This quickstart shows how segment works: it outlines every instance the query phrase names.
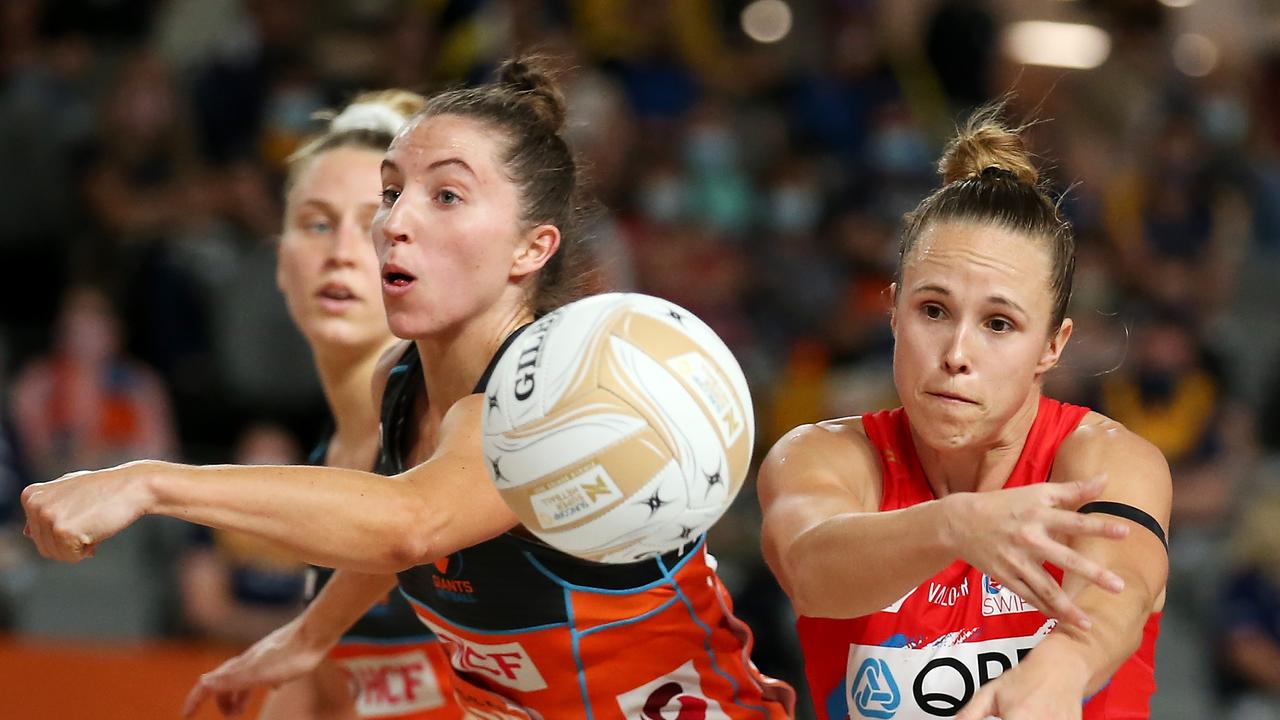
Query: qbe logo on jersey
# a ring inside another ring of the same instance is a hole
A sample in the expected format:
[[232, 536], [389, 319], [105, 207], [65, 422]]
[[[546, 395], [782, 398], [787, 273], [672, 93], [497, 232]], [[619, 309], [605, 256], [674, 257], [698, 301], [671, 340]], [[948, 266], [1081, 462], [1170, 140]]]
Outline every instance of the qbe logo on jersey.
[[971, 700], [979, 687], [1012, 668], [1036, 645], [1043, 635], [1038, 632], [1036, 636], [931, 646], [915, 648], [851, 645], [846, 670], [846, 696], [850, 717], [880, 720], [938, 717], [953, 717]]

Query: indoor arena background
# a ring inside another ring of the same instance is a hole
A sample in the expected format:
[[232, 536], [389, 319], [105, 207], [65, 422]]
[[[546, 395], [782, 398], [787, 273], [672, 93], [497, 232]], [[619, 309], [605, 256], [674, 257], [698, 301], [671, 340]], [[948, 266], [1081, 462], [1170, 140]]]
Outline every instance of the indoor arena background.
[[[733, 347], [754, 385], [761, 450], [792, 425], [892, 405], [885, 299], [899, 218], [938, 182], [932, 164], [957, 116], [1009, 91], [1012, 118], [1041, 120], [1029, 133], [1080, 239], [1072, 342], [1048, 392], [1109, 414], [1156, 442], [1172, 464], [1174, 487], [1170, 588], [1159, 648], [1155, 718], [1280, 718], [1280, 410], [1280, 0], [405, 0], [5, 0], [0, 3], [0, 645], [0, 718], [172, 718], [196, 676], [294, 612], [225, 593], [229, 575], [279, 557], [172, 521], [148, 519], [105, 545], [94, 560], [72, 567], [41, 561], [21, 533], [20, 488], [67, 472], [151, 456], [194, 462], [300, 462], [325, 415], [306, 346], [291, 324], [274, 284], [273, 243], [279, 228], [281, 163], [320, 111], [363, 89], [399, 86], [423, 91], [481, 79], [512, 50], [536, 48], [563, 60], [573, 142], [605, 211], [592, 224], [600, 286], [660, 294], [697, 312]], [[802, 684], [789, 607], [759, 558], [759, 511], [750, 485], [712, 535], [711, 548], [757, 638], [755, 657], [762, 670]], [[56, 372], [63, 353], [116, 348], [100, 386], [113, 401], [93, 432], [76, 432], [78, 387], [47, 395], [29, 391], [35, 373]]]

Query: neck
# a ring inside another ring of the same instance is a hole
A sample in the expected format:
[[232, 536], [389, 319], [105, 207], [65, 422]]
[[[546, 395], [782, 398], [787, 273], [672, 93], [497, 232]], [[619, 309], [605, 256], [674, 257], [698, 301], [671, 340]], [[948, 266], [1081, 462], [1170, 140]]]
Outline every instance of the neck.
[[361, 438], [375, 431], [378, 425], [378, 411], [372, 399], [372, 377], [379, 358], [389, 346], [389, 342], [364, 348], [324, 348], [313, 346], [313, 355], [327, 404], [335, 422], [334, 440], [344, 444], [354, 444]]
[[1001, 489], [1005, 486], [1022, 452], [1038, 411], [1041, 394], [1036, 386], [1011, 419], [1004, 424], [993, 438], [983, 439], [966, 446], [954, 448], [939, 448], [926, 445], [913, 428], [912, 435], [923, 472], [936, 498], [941, 498], [957, 492], [983, 492]]
[[497, 310], [436, 335], [415, 340], [420, 355], [429, 402], [428, 416], [439, 420], [458, 400], [473, 393], [476, 384], [505, 339], [515, 330], [533, 319], [532, 311], [522, 306], [513, 309]]

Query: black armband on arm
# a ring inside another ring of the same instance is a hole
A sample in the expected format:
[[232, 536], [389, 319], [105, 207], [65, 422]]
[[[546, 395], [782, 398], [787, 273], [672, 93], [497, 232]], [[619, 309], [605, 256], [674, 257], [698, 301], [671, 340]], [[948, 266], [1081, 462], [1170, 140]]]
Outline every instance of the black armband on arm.
[[1160, 541], [1168, 552], [1168, 543], [1165, 532], [1159, 523], [1151, 515], [1140, 509], [1129, 504], [1105, 501], [1096, 501], [1087, 503], [1079, 508], [1078, 512], [1083, 514], [1094, 513], [1103, 513], [1123, 518], [1136, 523], [1150, 530]]

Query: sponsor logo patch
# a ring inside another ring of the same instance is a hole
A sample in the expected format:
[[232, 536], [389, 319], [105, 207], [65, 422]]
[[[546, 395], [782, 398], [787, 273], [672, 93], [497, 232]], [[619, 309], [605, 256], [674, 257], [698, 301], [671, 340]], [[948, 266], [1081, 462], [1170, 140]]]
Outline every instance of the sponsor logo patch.
[[519, 642], [496, 644], [486, 644], [476, 643], [455, 634], [433, 622], [419, 617], [439, 637], [450, 656], [450, 663], [460, 671], [476, 673], [498, 684], [517, 690], [527, 692], [545, 689], [547, 684], [530, 656]]
[[690, 386], [698, 397], [715, 418], [726, 446], [734, 444], [746, 428], [735, 398], [708, 360], [701, 353], [691, 352], [671, 358], [667, 365]]
[[360, 688], [356, 701], [356, 708], [360, 717], [373, 718], [392, 716], [414, 711], [424, 711], [443, 706], [445, 699], [429, 660], [420, 649], [397, 654], [344, 659], [339, 662]]
[[987, 617], [1028, 612], [1035, 612], [1036, 608], [1025, 601], [1013, 592], [989, 576], [984, 574], [982, 578], [983, 582], [982, 607], [982, 616]]
[[598, 464], [592, 464], [579, 473], [529, 497], [537, 519], [543, 529], [552, 529], [569, 524], [601, 507], [622, 499], [623, 493], [604, 467]]
[[692, 661], [688, 661], [673, 671], [620, 695], [616, 698], [624, 717], [630, 720], [730, 720], [728, 716], [714, 699], [706, 697], [702, 691], [698, 674]]
[[885, 720], [892, 718], [953, 717], [970, 701], [979, 687], [1012, 668], [1048, 633], [1055, 623], [1048, 621], [1033, 636], [972, 642], [964, 642], [975, 633], [968, 631], [952, 633], [926, 645], [915, 644], [905, 647], [851, 645], [846, 668], [846, 699], [852, 717]]

